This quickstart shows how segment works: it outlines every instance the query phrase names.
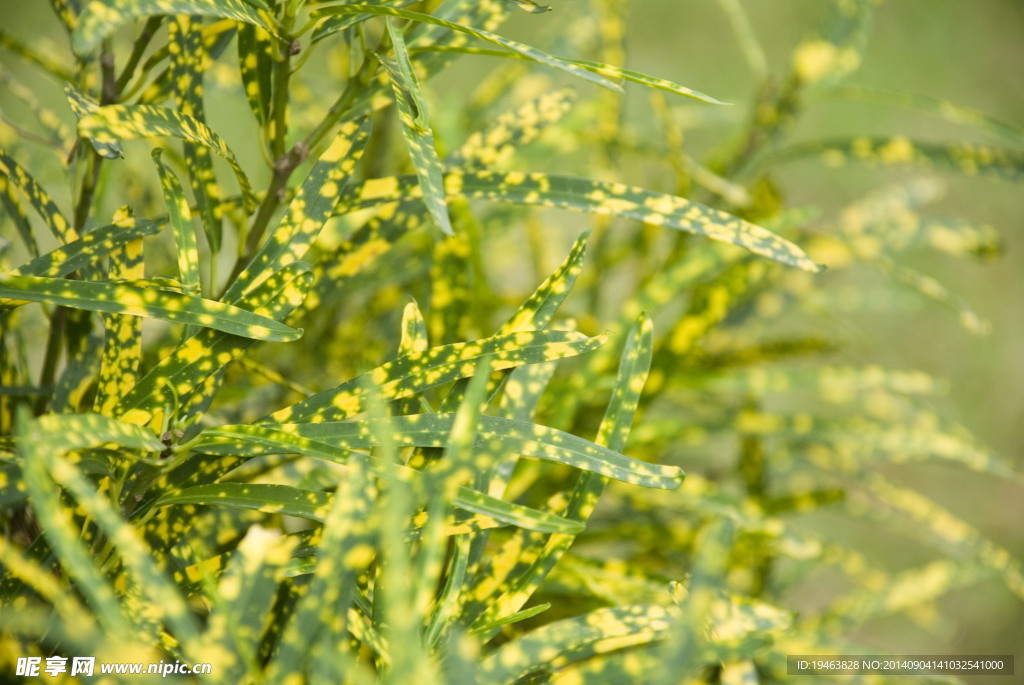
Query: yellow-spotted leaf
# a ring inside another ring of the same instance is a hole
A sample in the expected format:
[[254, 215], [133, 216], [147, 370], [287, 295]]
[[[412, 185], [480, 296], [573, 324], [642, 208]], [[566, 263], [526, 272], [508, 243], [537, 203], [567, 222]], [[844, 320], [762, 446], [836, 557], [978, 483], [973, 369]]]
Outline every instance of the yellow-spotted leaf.
[[15, 275], [37, 276], [58, 278], [63, 277], [84, 267], [95, 265], [99, 260], [132, 241], [157, 233], [164, 223], [160, 221], [141, 219], [115, 223], [96, 228], [80, 238], [37, 258], [13, 271]]
[[83, 55], [88, 53], [121, 24], [135, 19], [156, 15], [199, 15], [225, 18], [261, 27], [273, 35], [279, 35], [276, 21], [264, 2], [255, 0], [89, 0], [84, 5], [72, 37], [72, 45], [76, 54]]
[[850, 366], [817, 366], [812, 369], [798, 368], [762, 368], [736, 369], [703, 375], [692, 375], [692, 387], [699, 390], [720, 393], [735, 393], [743, 395], [776, 395], [789, 392], [811, 391], [832, 403], [854, 402], [860, 393], [873, 388], [882, 388], [909, 395], [921, 395], [942, 394], [947, 388], [946, 384], [922, 372], [871, 366], [858, 367]]
[[246, 23], [238, 28], [237, 48], [241, 75], [247, 100], [254, 115], [261, 126], [265, 125], [269, 119], [271, 103], [273, 63], [273, 39], [265, 30]]
[[288, 563], [298, 539], [258, 525], [249, 528], [228, 562], [211, 597], [213, 607], [203, 638], [207, 643], [221, 645], [229, 649], [234, 658], [221, 658], [217, 665], [226, 681], [241, 682], [262, 676], [262, 670], [256, 661], [268, 616], [272, 616], [279, 584], [284, 579]]
[[852, 628], [879, 617], [901, 613], [923, 603], [933, 601], [952, 591], [976, 584], [992, 576], [994, 572], [984, 564], [958, 559], [942, 559], [920, 567], [903, 571], [893, 577], [882, 587], [862, 588], [840, 597], [829, 604], [826, 611], [813, 622], [830, 631]]
[[445, 162], [449, 167], [472, 168], [493, 168], [507, 161], [518, 147], [524, 146], [539, 136], [546, 126], [556, 122], [569, 111], [575, 99], [575, 93], [570, 88], [548, 92], [512, 111], [503, 113], [485, 128], [470, 135], [464, 144], [446, 156]]
[[883, 518], [886, 511], [894, 512], [912, 524], [906, 532], [912, 536], [929, 542], [948, 552], [969, 558], [1000, 575], [1009, 590], [1020, 598], [1024, 598], [1024, 566], [1018, 558], [1005, 549], [982, 535], [980, 531], [915, 490], [903, 487], [876, 473], [866, 474], [859, 483], [871, 496], [871, 502], [856, 512], [871, 519]]
[[[180, 402], [182, 414], [194, 416], [204, 399], [201, 389], [213, 390], [224, 368], [247, 349], [253, 342], [251, 338], [244, 338], [217, 330], [203, 329], [194, 336], [181, 342], [141, 379], [119, 403], [113, 414], [140, 423], [148, 423], [167, 403]], [[277, 321], [283, 320], [303, 301], [312, 281], [312, 276], [307, 265], [298, 261], [274, 274], [248, 295], [239, 305], [255, 314]], [[215, 383], [211, 389], [205, 386], [210, 383]]]
[[[127, 628], [124, 617], [126, 607], [99, 573], [88, 552], [71, 528], [70, 518], [61, 510], [55, 484], [63, 487], [72, 495], [83, 512], [96, 522], [120, 557], [121, 562], [135, 577], [132, 584], [143, 589], [152, 609], [171, 629], [186, 653], [198, 661], [198, 629], [186, 603], [170, 581], [153, 561], [148, 549], [110, 503], [105, 493], [97, 492], [95, 485], [64, 455], [68, 452], [88, 447], [113, 444], [148, 451], [162, 450], [163, 445], [156, 437], [142, 428], [97, 415], [48, 415], [32, 421], [24, 414], [19, 417], [19, 450], [23, 455], [25, 475], [37, 512], [65, 572], [79, 581], [79, 587], [89, 598], [106, 629]], [[159, 635], [147, 636], [158, 641]]]
[[225, 301], [237, 303], [272, 274], [284, 266], [302, 259], [332, 214], [342, 194], [342, 190], [364, 150], [369, 138], [371, 127], [369, 118], [356, 122], [348, 122], [341, 127], [330, 146], [319, 158], [288, 207], [284, 217], [253, 259], [230, 286], [223, 297]]
[[418, 306], [414, 301], [407, 304], [403, 312], [399, 356], [424, 352], [429, 348], [426, 323]]
[[287, 423], [337, 421], [364, 411], [363, 385], [365, 379], [378, 388], [382, 398], [389, 400], [402, 398], [441, 384], [472, 375], [475, 362], [483, 356], [493, 355], [493, 369], [497, 370], [584, 354], [597, 348], [605, 342], [605, 336], [589, 337], [579, 333], [562, 331], [526, 331], [465, 343], [458, 343], [429, 349], [425, 352], [408, 355], [387, 363], [370, 372], [273, 414], [263, 422]]
[[[104, 314], [103, 319], [105, 331], [102, 361], [97, 383], [97, 391], [94, 403], [94, 410], [108, 416], [119, 398], [133, 386], [137, 380], [142, 357], [142, 321], [140, 317], [121, 314]], [[141, 279], [145, 274], [145, 267], [142, 240], [137, 239], [126, 244], [111, 255], [108, 276], [112, 279]], [[133, 223], [130, 213], [125, 207], [114, 217], [116, 223]]]
[[[631, 459], [614, 450], [555, 429], [499, 417], [481, 416], [476, 424], [473, 441], [475, 453], [481, 461], [494, 454], [518, 454], [566, 464], [585, 471], [646, 487], [677, 488], [682, 478], [682, 471], [675, 467], [655, 465]], [[376, 436], [382, 429], [372, 421], [341, 422], [286, 424], [278, 429], [313, 440], [349, 449], [363, 448], [378, 444]], [[457, 416], [451, 413], [415, 415], [391, 418], [394, 442], [400, 446], [445, 447]]]
[[75, 230], [67, 221], [56, 204], [46, 192], [24, 168], [2, 150], [0, 150], [0, 175], [6, 176], [9, 183], [21, 189], [33, 207], [39, 214], [50, 229], [54, 236], [64, 243], [75, 240], [78, 236]]
[[[97, 111], [100, 106], [98, 102], [78, 89], [72, 83], [66, 82], [64, 89], [65, 95], [77, 121]], [[112, 159], [123, 158], [124, 154], [120, 142], [115, 140], [107, 142], [99, 142], [95, 140], [89, 140], [97, 154], [105, 158]]]
[[[668, 80], [605, 63], [571, 59], [564, 59], [563, 61], [599, 75], [606, 76], [614, 82], [626, 81], [698, 100], [706, 103], [720, 105], [731, 105], [709, 95]], [[457, 47], [437, 46], [423, 48], [424, 51], [451, 52], [494, 56], [535, 61], [525, 54], [466, 47]]]
[[[372, 17], [368, 15], [341, 15], [328, 17], [319, 24], [312, 34], [312, 42], [315, 43], [329, 36], [355, 25]], [[360, 4], [386, 6], [400, 8], [413, 4], [420, 0], [370, 0]]]
[[91, 282], [17, 275], [0, 275], [0, 298], [55, 304], [93, 311], [155, 318], [201, 326], [240, 336], [261, 340], [290, 341], [299, 338], [302, 332], [267, 317], [215, 301], [168, 291], [114, 283]]
[[78, 124], [79, 133], [84, 137], [101, 144], [111, 144], [119, 140], [165, 136], [171, 136], [204, 146], [225, 159], [233, 169], [241, 189], [245, 207], [250, 212], [255, 209], [255, 199], [248, 179], [233, 153], [222, 138], [197, 119], [169, 108], [151, 105], [111, 105], [102, 107], [80, 120]]
[[532, 60], [566, 72], [575, 76], [621, 92], [621, 88], [616, 81], [581, 67], [570, 61], [553, 56], [526, 44], [505, 38], [492, 32], [455, 23], [426, 14], [392, 7], [365, 5], [350, 5], [346, 4], [318, 8], [311, 13], [315, 17], [323, 17], [335, 15], [355, 15], [366, 14], [396, 17], [438, 26], [469, 35], [498, 45]]
[[380, 526], [377, 503], [378, 493], [363, 458], [353, 460], [348, 476], [340, 481], [333, 502], [326, 512], [323, 531], [317, 550], [318, 560], [308, 592], [302, 597], [300, 592], [292, 595], [295, 608], [286, 624], [273, 629], [280, 635], [280, 642], [268, 660], [265, 673], [269, 682], [283, 682], [299, 672], [309, 662], [323, 660], [331, 670], [332, 682], [340, 682], [343, 676], [339, 673], [348, 663], [348, 631], [359, 633], [350, 618], [350, 607], [359, 594], [355, 581], [375, 559]]
[[1020, 179], [1024, 173], [1024, 152], [1016, 149], [963, 142], [948, 144], [919, 142], [903, 136], [887, 137], [858, 136], [799, 143], [783, 148], [769, 158], [774, 161], [785, 161], [816, 156], [827, 166], [835, 168], [848, 163], [858, 163], [870, 167], [898, 167], [913, 166], [926, 169], [945, 169], [971, 176], [983, 174], [1001, 177], [1011, 180]]
[[302, 489], [286, 485], [238, 483], [220, 483], [193, 487], [161, 497], [153, 506], [158, 507], [178, 504], [209, 505], [248, 509], [264, 512], [292, 516], [322, 522], [326, 514], [331, 498], [330, 493]]
[[478, 670], [478, 677], [487, 682], [512, 684], [534, 673], [547, 673], [557, 668], [617, 649], [648, 644], [664, 639], [669, 633], [678, 613], [674, 608], [660, 605], [636, 605], [601, 609], [573, 618], [552, 623], [502, 645], [483, 659]]
[[792, 54], [792, 73], [800, 86], [811, 86], [838, 81], [859, 68], [876, 5], [881, 4], [876, 0], [834, 0], [830, 27], [827, 36], [812, 33], [800, 43]]
[[188, 203], [177, 176], [162, 163], [161, 158], [162, 151], [158, 148], [151, 153], [160, 178], [163, 195], [174, 237], [177, 254], [180, 281], [187, 292], [197, 295], [200, 291], [200, 283], [197, 240]]
[[32, 257], [39, 257], [39, 248], [32, 231], [29, 219], [15, 193], [13, 185], [6, 175], [0, 173], [0, 205], [5, 210], [4, 217], [14, 225], [21, 240]]
[[[370, 446], [381, 443], [379, 424], [355, 426], [361, 434], [349, 440], [323, 440], [305, 437], [300, 431], [310, 426], [263, 427], [259, 426], [228, 426], [203, 431], [193, 449], [204, 454], [248, 458], [277, 454], [296, 453], [347, 465], [353, 459], [361, 459], [365, 456], [346, 445]], [[560, 532], [572, 534], [581, 531], [580, 524], [551, 513], [504, 501], [466, 487], [459, 487], [452, 500], [454, 507], [507, 524], [541, 532]], [[377, 458], [371, 458], [367, 463], [372, 472], [380, 478], [398, 482], [409, 483], [420, 477], [417, 471]], [[173, 498], [194, 491], [193, 487], [166, 495]], [[377, 430], [377, 437], [366, 435], [367, 430]], [[406, 444], [414, 444], [415, 440], [405, 439]]]
[[[812, 272], [822, 270], [799, 247], [762, 227], [745, 221], [727, 213], [679, 197], [621, 184], [569, 176], [513, 172], [451, 172], [445, 178], [446, 194], [522, 204], [556, 207], [595, 214], [627, 217], [650, 224], [696, 233], [719, 241], [738, 245], [762, 256]], [[411, 176], [369, 180], [352, 188], [340, 204], [342, 212], [421, 195]]]
[[441, 164], [436, 150], [428, 111], [401, 31], [391, 21], [386, 20], [395, 55], [395, 61], [381, 57], [381, 64], [385, 67], [392, 85], [402, 125], [403, 135], [417, 176], [424, 201], [431, 217], [443, 233], [451, 236], [453, 232], [444, 195]]
[[[170, 17], [167, 24], [170, 59], [170, 75], [176, 108], [182, 114], [204, 123], [203, 78], [207, 60], [200, 19], [192, 16]], [[200, 217], [213, 253], [219, 252], [222, 238], [222, 218], [219, 187], [214, 174], [210, 149], [185, 139], [182, 146], [185, 165]]]
[[[590, 234], [589, 230], [583, 232], [576, 240], [571, 251], [563, 262], [531, 295], [498, 330], [496, 335], [503, 335], [525, 330], [538, 330], [546, 328], [557, 310], [571, 291], [581, 270], [587, 242]], [[440, 408], [441, 412], [454, 411], [463, 401], [467, 380], [463, 379], [456, 383], [445, 398]], [[506, 375], [490, 379], [487, 392], [489, 398], [492, 395]]]
[[[468, 596], [471, 601], [467, 607], [468, 614], [474, 617], [474, 628], [481, 631], [490, 626], [482, 635], [492, 637], [494, 627], [501, 625], [502, 619], [520, 610], [555, 566], [573, 542], [573, 536], [552, 536], [546, 539], [523, 533], [515, 543], [526, 563], [515, 560], [509, 568], [498, 565], [492, 567], [490, 576], [482, 576]], [[624, 449], [643, 387], [649, 371], [653, 352], [653, 326], [649, 317], [643, 313], [631, 331], [624, 347], [614, 390], [598, 432], [596, 444], [616, 454]], [[580, 474], [567, 502], [563, 493], [557, 496], [558, 503], [564, 507], [566, 518], [584, 523], [588, 520], [605, 486], [608, 471], [589, 470]], [[675, 483], [666, 487], [678, 487], [684, 476], [680, 469], [662, 466], [658, 468], [674, 472]], [[492, 596], [488, 591], [496, 580], [500, 596]], [[634, 478], [625, 482], [644, 484]]]

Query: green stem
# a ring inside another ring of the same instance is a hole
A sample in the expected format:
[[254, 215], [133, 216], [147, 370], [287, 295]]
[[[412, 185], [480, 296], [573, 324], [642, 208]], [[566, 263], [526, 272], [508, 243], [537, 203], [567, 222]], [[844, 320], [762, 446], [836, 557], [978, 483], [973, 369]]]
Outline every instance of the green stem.
[[[61, 352], [67, 311], [66, 307], [58, 306], [51, 312], [48, 337], [43, 365], [40, 376], [39, 387], [44, 388], [49, 388], [53, 386], [57, 363]], [[36, 416], [43, 414], [50, 399], [50, 392], [38, 396], [34, 406]]]
[[244, 249], [227, 280], [228, 285], [233, 282], [255, 255], [265, 232], [274, 213], [284, 198], [288, 180], [294, 171], [324, 139], [348, 110], [359, 94], [363, 92], [375, 73], [376, 64], [367, 58], [356, 76], [348, 82], [344, 91], [330, 108], [321, 123], [301, 141], [297, 142], [290, 150], [278, 157], [274, 164], [274, 172], [267, 192], [259, 208], [255, 219], [246, 239]]
[[118, 93], [123, 92], [131, 79], [142, 56], [163, 20], [163, 16], [156, 16], [148, 19], [141, 32], [133, 45], [133, 49], [120, 74], [116, 81], [116, 89]]

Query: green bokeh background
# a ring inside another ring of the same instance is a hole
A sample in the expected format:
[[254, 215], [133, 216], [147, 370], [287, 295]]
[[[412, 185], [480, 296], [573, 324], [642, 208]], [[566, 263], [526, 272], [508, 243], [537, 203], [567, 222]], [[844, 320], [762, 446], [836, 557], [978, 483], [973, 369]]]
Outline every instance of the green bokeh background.
[[[938, 209], [997, 227], [1004, 240], [1005, 254], [994, 263], [971, 263], [920, 253], [911, 262], [964, 297], [992, 326], [989, 336], [974, 336], [958, 325], [955, 314], [930, 303], [909, 314], [858, 316], [862, 336], [850, 359], [918, 369], [950, 380], [951, 391], [940, 405], [946, 416], [967, 426], [977, 437], [1024, 469], [1024, 195], [1019, 186], [1002, 180], [939, 174], [949, 188]], [[850, 77], [847, 84], [914, 92], [977, 108], [993, 118], [1020, 127], [1024, 122], [1024, 4], [1018, 0], [889, 0], [878, 9], [873, 32], [861, 69]], [[634, 3], [630, 18], [629, 67], [659, 74], [737, 104], [750, 103], [753, 93], [752, 79], [717, 1], [680, 2], [659, 0]], [[938, 604], [940, 619], [930, 632], [909, 627], [907, 619], [880, 620], [858, 635], [864, 642], [899, 653], [1014, 653], [1024, 658], [1024, 605], [995, 579], [971, 589], [952, 593]], [[930, 466], [900, 470], [901, 481], [915, 485], [1020, 558], [1024, 553], [1024, 488], [950, 467]], [[855, 133], [902, 134], [921, 140], [979, 140], [975, 132], [912, 112], [873, 104], [810, 106], [793, 132], [794, 140]], [[780, 167], [780, 180], [791, 203], [835, 210], [881, 180], [906, 178], [915, 172], [844, 169], [825, 171], [815, 159]], [[826, 18], [829, 3], [812, 0], [743, 0], [775, 73], [781, 72], [796, 41]], [[899, 565], [922, 561], [921, 550], [889, 547], [863, 529], [860, 542], [892, 556]]]

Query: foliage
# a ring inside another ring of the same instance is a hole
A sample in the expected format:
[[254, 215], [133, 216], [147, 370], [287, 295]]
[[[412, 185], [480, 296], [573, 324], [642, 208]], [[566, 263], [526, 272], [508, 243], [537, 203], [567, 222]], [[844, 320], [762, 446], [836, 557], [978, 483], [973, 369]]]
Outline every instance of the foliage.
[[[992, 575], [1024, 599], [1021, 562], [915, 489], [896, 482], [888, 465], [932, 459], [1019, 482], [1014, 465], [929, 409], [944, 384], [919, 372], [840, 363], [848, 311], [893, 303], [905, 291], [952, 307], [970, 331], [986, 326], [954, 292], [903, 262], [902, 252], [925, 246], [963, 259], [998, 253], [998, 235], [968, 219], [926, 214], [938, 181], [913, 177], [875, 189], [834, 217], [789, 204], [776, 170], [792, 159], [814, 156], [827, 166], [911, 167], [1020, 178], [1022, 133], [960, 106], [840, 85], [859, 65], [877, 1], [836, 1], [827, 27], [799, 42], [783, 75], [773, 77], [740, 2], [721, 0], [759, 83], [751, 114], [700, 163], [684, 149], [679, 97], [713, 123], [724, 103], [675, 82], [622, 67], [625, 3], [600, 0], [565, 8], [583, 45], [552, 41], [565, 58], [498, 33], [510, 13], [549, 10], [530, 0], [371, 0], [361, 4], [307, 0], [50, 0], [74, 57], [65, 60], [3, 28], [4, 86], [20, 103], [0, 135], [0, 260], [0, 496], [4, 503], [0, 629], [3, 669], [22, 656], [96, 654], [100, 661], [212, 663], [211, 682], [578, 683], [774, 682], [785, 678], [787, 653], [859, 653], [851, 631], [880, 615], [901, 613], [926, 625], [932, 600]], [[793, 142], [814, 99], [879, 100], [970, 125], [991, 144], [861, 136]], [[900, 571], [805, 524], [805, 514], [822, 511], [935, 546], [935, 560]], [[464, 103], [440, 102], [430, 83], [451, 66], [473, 60], [492, 67]], [[798, 616], [788, 600], [825, 566], [844, 575], [849, 590]], [[657, 127], [629, 125], [621, 107], [635, 93], [648, 95]], [[672, 170], [676, 186], [629, 177], [635, 158]], [[867, 267], [889, 278], [881, 293], [843, 287]], [[571, 247], [562, 239], [580, 221], [562, 209], [588, 216]]]

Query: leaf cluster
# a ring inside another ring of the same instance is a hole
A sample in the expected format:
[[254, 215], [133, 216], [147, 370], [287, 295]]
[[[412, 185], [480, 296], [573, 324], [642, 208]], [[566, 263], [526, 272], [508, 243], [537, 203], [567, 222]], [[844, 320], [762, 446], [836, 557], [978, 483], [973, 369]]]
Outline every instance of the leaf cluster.
[[[555, 15], [531, 0], [367, 0], [51, 0], [52, 11], [70, 51], [65, 60], [0, 29], [4, 58], [20, 64], [0, 78], [25, 115], [0, 130], [0, 225], [13, 239], [0, 237], [0, 570], [0, 648], [7, 669], [19, 657], [96, 654], [100, 662], [158, 660], [212, 665], [203, 682], [578, 683], [775, 682], [786, 678], [786, 654], [863, 652], [849, 635], [879, 616], [903, 614], [927, 628], [937, 598], [994, 575], [1024, 599], [1024, 571], [1013, 555], [898, 478], [894, 465], [934, 460], [1020, 483], [1016, 466], [931, 409], [945, 384], [920, 372], [853, 363], [843, 357], [850, 312], [903, 302], [938, 301], [978, 334], [986, 324], [938, 280], [907, 265], [903, 254], [924, 247], [962, 258], [989, 258], [1000, 251], [996, 231], [966, 219], [925, 213], [942, 188], [933, 176], [878, 187], [836, 214], [790, 205], [776, 171], [794, 158], [815, 157], [825, 166], [910, 167], [1020, 179], [1022, 132], [949, 103], [841, 85], [858, 67], [878, 0], [836, 0], [828, 25], [801, 40], [781, 74], [773, 74], [739, 1], [720, 0], [759, 84], [750, 116], [700, 162], [685, 148], [683, 134], [730, 109], [711, 95], [621, 65], [626, 3], [594, 0], [568, 22], [581, 46], [550, 39], [567, 58], [500, 33], [510, 12]], [[798, 141], [802, 113], [828, 99], [885, 102], [968, 125], [992, 143], [918, 141], [904, 134]], [[873, 554], [806, 525], [818, 513], [935, 548], [927, 564], [897, 571]], [[460, 110], [429, 85], [458, 60], [492, 65]], [[797, 614], [788, 598], [827, 567], [844, 579], [820, 609]], [[621, 103], [638, 92], [650, 98], [651, 130], [628, 124]], [[848, 285], [864, 272], [878, 274], [879, 292]], [[43, 73], [51, 93], [25, 83]], [[637, 167], [668, 169], [653, 182]]]

